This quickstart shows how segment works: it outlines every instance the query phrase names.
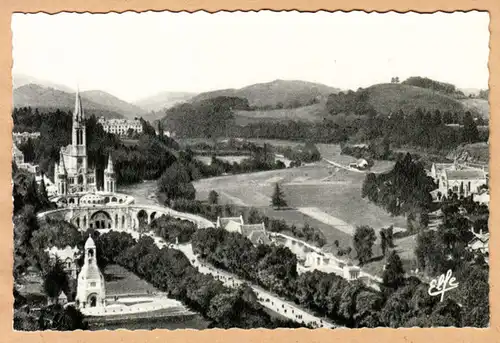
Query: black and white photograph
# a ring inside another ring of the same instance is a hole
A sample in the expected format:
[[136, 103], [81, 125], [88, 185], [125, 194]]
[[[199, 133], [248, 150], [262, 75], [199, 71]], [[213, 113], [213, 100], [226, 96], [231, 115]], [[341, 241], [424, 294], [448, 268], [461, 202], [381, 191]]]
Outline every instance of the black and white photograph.
[[248, 12], [151, 12], [12, 14], [12, 106], [13, 296], [13, 329], [17, 331], [136, 330], [295, 328], [323, 329], [464, 327], [483, 328], [490, 327], [489, 284], [489, 22], [488, 11], [415, 13], [260, 11]]

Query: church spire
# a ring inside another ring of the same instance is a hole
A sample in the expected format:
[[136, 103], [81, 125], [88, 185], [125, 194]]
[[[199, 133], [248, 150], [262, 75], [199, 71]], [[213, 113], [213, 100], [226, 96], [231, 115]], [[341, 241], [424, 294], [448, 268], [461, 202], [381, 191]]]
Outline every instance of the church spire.
[[106, 167], [106, 172], [110, 173], [114, 173], [114, 167], [111, 153], [109, 153], [108, 162], [107, 169]]
[[73, 115], [73, 120], [77, 122], [82, 122], [85, 118], [82, 105], [81, 99], [79, 91], [79, 87], [77, 87], [77, 89], [75, 101], [75, 107]]
[[65, 166], [64, 159], [64, 157], [62, 151], [60, 153], [59, 170], [59, 174], [62, 175], [66, 175], [67, 173]]

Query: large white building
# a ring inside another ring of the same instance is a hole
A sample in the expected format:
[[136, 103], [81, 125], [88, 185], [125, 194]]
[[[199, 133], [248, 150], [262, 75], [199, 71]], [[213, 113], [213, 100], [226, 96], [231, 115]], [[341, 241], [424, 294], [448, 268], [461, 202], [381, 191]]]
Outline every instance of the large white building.
[[102, 116], [98, 121], [99, 124], [101, 124], [105, 132], [106, 132], [122, 136], [128, 135], [129, 130], [133, 130], [130, 132], [140, 134], [143, 130], [142, 124], [140, 120], [136, 118], [134, 120], [120, 119], [106, 119]]

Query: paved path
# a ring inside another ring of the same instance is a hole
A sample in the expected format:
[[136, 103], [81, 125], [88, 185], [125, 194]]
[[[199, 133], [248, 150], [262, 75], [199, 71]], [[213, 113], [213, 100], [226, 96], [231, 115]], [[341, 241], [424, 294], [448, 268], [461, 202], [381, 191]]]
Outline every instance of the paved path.
[[354, 236], [356, 230], [354, 226], [349, 224], [346, 222], [323, 211], [316, 207], [298, 207], [297, 210], [298, 211], [327, 225], [333, 226], [335, 228], [349, 235]]
[[326, 158], [322, 158], [322, 160], [323, 160], [330, 164], [340, 168], [345, 169], [349, 171], [352, 171], [360, 173], [366, 173], [366, 171], [364, 171], [354, 168], [349, 167], [338, 163], [327, 159]]

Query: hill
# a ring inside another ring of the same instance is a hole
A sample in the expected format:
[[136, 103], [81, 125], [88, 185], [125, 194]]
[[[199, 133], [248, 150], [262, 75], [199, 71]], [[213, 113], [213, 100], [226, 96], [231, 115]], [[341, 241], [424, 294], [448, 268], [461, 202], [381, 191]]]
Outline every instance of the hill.
[[144, 98], [134, 102], [134, 106], [135, 105], [147, 111], [158, 111], [170, 108], [179, 103], [184, 102], [189, 100], [196, 95], [196, 93], [180, 92], [167, 92], [162, 92], [150, 97]]
[[263, 122], [297, 121], [306, 122], [315, 122], [322, 121], [325, 117], [325, 103], [320, 103], [289, 109], [256, 110], [252, 111], [244, 110], [239, 110], [235, 111], [235, 125], [246, 125], [254, 123]]
[[[59, 109], [67, 111], [74, 110], [75, 97], [74, 93], [64, 91], [35, 84], [27, 84], [13, 90], [13, 99], [14, 107], [28, 107], [37, 108], [42, 112], [48, 110]], [[82, 101], [86, 113], [90, 115], [103, 116], [107, 118], [117, 118], [130, 117], [131, 109], [125, 105], [117, 98], [107, 93], [99, 91], [91, 91], [86, 94], [82, 93]]]
[[332, 114], [342, 113], [346, 111], [355, 113], [372, 108], [378, 113], [385, 115], [398, 112], [400, 110], [407, 114], [411, 114], [418, 108], [428, 111], [433, 111], [438, 110], [441, 112], [461, 113], [467, 110], [471, 110], [474, 115], [480, 115], [477, 109], [465, 106], [462, 101], [433, 90], [426, 88], [403, 84], [392, 84], [379, 84], [371, 86], [367, 88], [345, 94], [331, 95], [328, 100], [327, 105], [327, 111]]
[[51, 82], [51, 81], [44, 80], [30, 76], [22, 74], [12, 74], [12, 84], [14, 89], [30, 84], [37, 84], [48, 88], [52, 88], [66, 92], [72, 93], [72, 92], [76, 91], [67, 86]]
[[428, 89], [414, 86], [399, 84], [380, 84], [369, 87], [367, 90], [369, 94], [369, 102], [379, 113], [388, 114], [401, 108], [406, 113], [412, 113], [416, 108], [420, 108], [432, 111], [439, 110], [442, 112], [450, 111], [454, 113], [463, 111], [464, 109], [460, 102], [453, 98], [449, 97]]
[[125, 117], [130, 119], [144, 115], [145, 111], [141, 108], [137, 106], [124, 101], [106, 92], [98, 90], [87, 91], [81, 92], [81, 97], [89, 101], [101, 105], [105, 109], [122, 114]]
[[250, 106], [259, 108], [266, 107], [276, 108], [277, 107], [299, 107], [323, 100], [326, 100], [329, 94], [338, 93], [338, 89], [321, 84], [303, 81], [293, 80], [276, 80], [271, 82], [255, 84], [239, 89], [230, 89], [218, 90], [199, 94], [190, 100], [193, 102], [197, 102], [211, 98], [222, 96], [244, 98], [248, 99]]

